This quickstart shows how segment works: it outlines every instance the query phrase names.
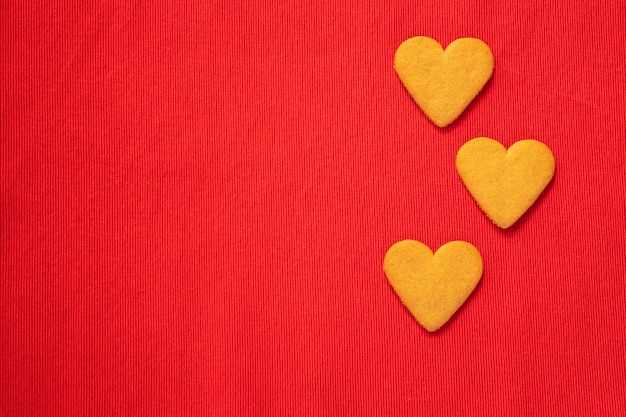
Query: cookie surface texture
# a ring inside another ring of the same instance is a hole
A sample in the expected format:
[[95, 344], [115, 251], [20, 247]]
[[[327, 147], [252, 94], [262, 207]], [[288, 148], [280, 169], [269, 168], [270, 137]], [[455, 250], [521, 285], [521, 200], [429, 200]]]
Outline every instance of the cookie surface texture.
[[504, 229], [511, 226], [530, 208], [553, 178], [555, 170], [555, 161], [551, 150], [543, 143], [530, 139], [516, 142], [508, 150], [498, 142], [490, 138], [480, 137], [471, 140], [464, 144], [457, 153], [456, 162], [457, 171], [468, 190], [481, 208], [496, 225]]
[[434, 253], [423, 243], [413, 240], [404, 240], [394, 244], [386, 253], [383, 264], [383, 269], [389, 282], [405, 306], [425, 329], [432, 332], [442, 327], [463, 304], [478, 284], [483, 272], [483, 262], [479, 251], [471, 244], [461, 241], [452, 241], [442, 246]]
[[414, 100], [432, 122], [439, 127], [445, 127], [457, 119], [464, 110], [482, 89], [493, 73], [494, 61], [490, 48], [481, 40], [473, 38], [461, 38], [454, 41], [445, 49], [436, 41], [427, 37], [419, 36], [405, 40], [395, 52], [394, 66], [399, 78]]

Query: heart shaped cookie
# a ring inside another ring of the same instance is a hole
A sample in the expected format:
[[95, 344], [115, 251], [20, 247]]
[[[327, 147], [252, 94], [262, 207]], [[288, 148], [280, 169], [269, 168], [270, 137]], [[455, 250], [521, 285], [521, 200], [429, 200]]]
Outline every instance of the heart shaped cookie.
[[434, 254], [425, 244], [412, 240], [405, 240], [396, 243], [388, 250], [384, 258], [383, 269], [391, 285], [403, 303], [425, 329], [432, 332], [443, 326], [462, 305], [477, 285], [483, 273], [483, 262], [479, 251], [471, 244], [461, 241], [453, 241], [441, 246]]
[[464, 110], [484, 86], [493, 73], [494, 61], [490, 48], [481, 40], [473, 38], [461, 38], [454, 41], [444, 50], [438, 42], [428, 37], [421, 36], [408, 39], [399, 46], [395, 54], [394, 67], [400, 79], [414, 100], [433, 123], [440, 127], [445, 127], [454, 121]]
[[480, 207], [495, 224], [504, 229], [514, 224], [533, 204], [551, 180], [555, 171], [555, 161], [552, 153], [546, 145], [535, 140], [524, 140], [516, 142], [507, 150], [497, 141], [483, 136], [469, 141], [460, 148], [456, 157], [456, 168], [463, 182]]

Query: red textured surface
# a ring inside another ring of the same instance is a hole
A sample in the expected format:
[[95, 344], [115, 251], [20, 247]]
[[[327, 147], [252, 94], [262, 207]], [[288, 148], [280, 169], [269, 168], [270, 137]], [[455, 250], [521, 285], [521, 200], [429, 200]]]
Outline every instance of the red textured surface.
[[[625, 58], [626, 5], [620, 0], [528, 2], [353, 1], [176, 2], [3, 0], [0, 13], [0, 416], [214, 415], [393, 416], [626, 416]], [[486, 269], [478, 289], [454, 318], [439, 333], [427, 334], [401, 305], [382, 272], [383, 255], [395, 241], [414, 238], [435, 249], [449, 240], [463, 239], [479, 247]], [[536, 138], [552, 148], [558, 166], [555, 179], [539, 201], [512, 231], [497, 230], [478, 208], [454, 171], [457, 148], [475, 136], [490, 136], [508, 146], [519, 139]], [[393, 69], [393, 51], [404, 39], [423, 34], [446, 44], [459, 37], [479, 37], [492, 47], [496, 70], [487, 87], [458, 121], [442, 131], [427, 120], [405, 92]]]

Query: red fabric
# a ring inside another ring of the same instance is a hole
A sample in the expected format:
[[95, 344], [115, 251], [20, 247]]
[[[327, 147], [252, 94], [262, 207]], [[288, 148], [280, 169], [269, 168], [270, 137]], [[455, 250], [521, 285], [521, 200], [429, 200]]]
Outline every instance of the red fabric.
[[[45, 1], [4, 0], [0, 8], [0, 236], [0, 416], [225, 416], [260, 415], [275, 416], [626, 416], [625, 51], [626, 6], [622, 0], [485, 2], [401, 1], [191, 1]], [[467, 240], [482, 252], [486, 271], [476, 291], [444, 329], [432, 335], [424, 331], [400, 303], [382, 272], [383, 255], [394, 242], [409, 237], [436, 248], [453, 239]], [[406, 37], [428, 35], [446, 45], [458, 37], [478, 37], [492, 47], [496, 67], [492, 80], [459, 120], [443, 131], [429, 122], [409, 97], [392, 68], [395, 49]], [[489, 136], [508, 146], [520, 139], [535, 138], [551, 147], [557, 163], [556, 177], [538, 202], [512, 230], [500, 231], [480, 211], [458, 177], [453, 161], [460, 146], [475, 136]]]

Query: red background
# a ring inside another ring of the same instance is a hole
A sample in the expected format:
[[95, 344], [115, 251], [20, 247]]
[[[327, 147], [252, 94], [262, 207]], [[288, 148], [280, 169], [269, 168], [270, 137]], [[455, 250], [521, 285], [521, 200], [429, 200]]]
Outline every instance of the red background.
[[[316, 415], [393, 416], [626, 416], [625, 51], [626, 6], [622, 0], [497, 2], [386, 1], [153, 1], [4, 1], [0, 6], [0, 165], [1, 214], [0, 307], [0, 414], [4, 416]], [[382, 258], [392, 243], [405, 238], [420, 240], [434, 249], [455, 238], [472, 242], [483, 254], [486, 273], [471, 298], [442, 330], [432, 335], [422, 329], [398, 300], [382, 272]], [[491, 46], [496, 61], [493, 78], [460, 119], [442, 131], [427, 120], [405, 91], [392, 68], [395, 49], [406, 37], [427, 35], [446, 45], [458, 37], [478, 37]], [[457, 176], [454, 164], [457, 148], [475, 136], [489, 136], [508, 146], [520, 139], [535, 138], [550, 146], [558, 163], [555, 179], [540, 199], [511, 231], [498, 230], [481, 212]]]

